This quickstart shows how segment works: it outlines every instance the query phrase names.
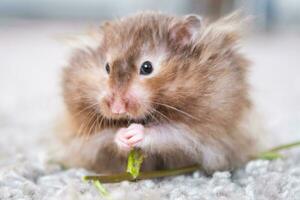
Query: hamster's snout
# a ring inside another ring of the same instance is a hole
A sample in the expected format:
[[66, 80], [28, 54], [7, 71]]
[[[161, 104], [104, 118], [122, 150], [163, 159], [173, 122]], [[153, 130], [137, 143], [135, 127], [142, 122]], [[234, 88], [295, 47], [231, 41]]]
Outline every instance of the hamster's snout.
[[134, 117], [139, 115], [142, 110], [139, 108], [141, 108], [139, 99], [130, 92], [118, 92], [112, 91], [109, 95], [104, 98], [104, 101], [106, 105], [105, 107], [106, 112], [109, 117], [115, 117], [119, 118], [120, 117], [129, 116]]
[[127, 98], [121, 98], [117, 96], [112, 96], [108, 98], [107, 102], [110, 109], [113, 114], [125, 114], [127, 111], [129, 99]]

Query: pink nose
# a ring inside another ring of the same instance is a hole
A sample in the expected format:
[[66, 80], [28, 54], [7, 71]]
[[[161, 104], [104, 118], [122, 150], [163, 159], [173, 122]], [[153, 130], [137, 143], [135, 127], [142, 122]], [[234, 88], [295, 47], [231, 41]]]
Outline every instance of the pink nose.
[[117, 114], [124, 114], [126, 111], [124, 103], [117, 102], [113, 102], [111, 106], [111, 109], [112, 113]]
[[122, 100], [117, 98], [113, 98], [112, 100], [111, 98], [109, 105], [110, 103], [110, 108], [112, 113], [115, 114], [124, 114], [126, 111], [126, 102], [125, 102]]

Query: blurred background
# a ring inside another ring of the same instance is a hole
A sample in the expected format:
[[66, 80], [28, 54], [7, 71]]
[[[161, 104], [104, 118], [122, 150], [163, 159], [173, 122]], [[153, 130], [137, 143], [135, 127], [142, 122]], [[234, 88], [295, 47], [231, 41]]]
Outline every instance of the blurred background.
[[0, 7], [0, 15], [1, 19], [49, 20], [82, 21], [99, 21], [116, 17], [120, 17], [141, 10], [155, 10], [178, 14], [195, 13], [215, 19], [236, 9], [241, 9], [252, 15], [256, 16], [256, 25], [263, 30], [273, 30], [277, 28], [295, 28], [299, 30], [300, 12], [300, 2], [297, 0], [174, 0], [171, 2], [167, 0], [154, 1], [148, 0], [126, 0], [122, 1], [114, 0], [30, 0], [23, 1], [19, 0], [1, 0]]
[[46, 134], [59, 118], [62, 102], [60, 95], [60, 71], [66, 60], [68, 48], [55, 39], [63, 35], [82, 33], [90, 26], [97, 26], [103, 21], [145, 10], [156, 10], [178, 15], [195, 13], [214, 20], [237, 9], [241, 9], [250, 15], [254, 16], [253, 27], [248, 30], [242, 46], [242, 51], [251, 59], [253, 64], [250, 73], [250, 81], [253, 86], [253, 95], [259, 111], [265, 120], [264, 124], [266, 128], [272, 135], [271, 139], [276, 143], [281, 143], [300, 139], [300, 8], [300, 0], [166, 0], [61, 0], [0, 0], [0, 7], [0, 135], [0, 157], [6, 157], [20, 151], [37, 153], [31, 150], [46, 143], [51, 134]]

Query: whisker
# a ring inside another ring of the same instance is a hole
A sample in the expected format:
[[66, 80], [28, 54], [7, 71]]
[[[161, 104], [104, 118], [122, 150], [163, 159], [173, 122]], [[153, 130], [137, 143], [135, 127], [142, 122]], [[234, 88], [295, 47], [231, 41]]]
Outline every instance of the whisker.
[[90, 124], [89, 129], [87, 133], [88, 138], [89, 138], [93, 131], [95, 123], [96, 123], [96, 119], [94, 118], [98, 115], [96, 114], [98, 113], [94, 112], [91, 118], [91, 123], [90, 121], [89, 126]]
[[77, 116], [83, 112], [94, 107], [94, 106], [98, 105], [98, 102], [95, 103], [85, 107], [77, 112], [77, 113], [74, 114], [74, 116]]
[[169, 122], [171, 121], [168, 117], [161, 112], [157, 110], [153, 110], [153, 111], [158, 113], [159, 114], [165, 119]]
[[94, 113], [92, 112], [91, 111], [83, 127], [80, 131], [80, 135], [85, 137], [85, 140], [87, 135], [86, 132], [88, 127], [89, 129], [89, 126], [92, 121]]
[[186, 116], [198, 121], [202, 121], [201, 120], [194, 116], [188, 113], [177, 108], [167, 104], [157, 102], [153, 101], [149, 101], [149, 103], [153, 103], [154, 104], [163, 106], [171, 109], [180, 113], [184, 114]]
[[102, 123], [104, 119], [104, 117], [102, 116], [100, 116], [100, 123], [98, 120], [98, 124], [100, 126], [96, 129], [101, 129]]
[[84, 134], [86, 128], [90, 122], [91, 121], [91, 117], [88, 117], [92, 114], [94, 113], [90, 112], [89, 111], [88, 116], [82, 123], [79, 129], [78, 134], [78, 135], [81, 139], [80, 141], [79, 148], [82, 148], [86, 141], [87, 142], [89, 138], [89, 136], [88, 138], [86, 134]]
[[190, 114], [186, 112], [176, 108], [176, 107], [171, 106], [167, 104], [157, 103], [155, 101], [155, 104], [157, 104], [167, 107], [183, 114], [187, 116], [196, 120], [200, 120], [199, 121], [201, 120], [197, 118]]
[[146, 112], [146, 116], [147, 115], [151, 117], [151, 120], [153, 120], [158, 123], [159, 123], [159, 121], [152, 112], [154, 111], [152, 108], [151, 110], [147, 110]]

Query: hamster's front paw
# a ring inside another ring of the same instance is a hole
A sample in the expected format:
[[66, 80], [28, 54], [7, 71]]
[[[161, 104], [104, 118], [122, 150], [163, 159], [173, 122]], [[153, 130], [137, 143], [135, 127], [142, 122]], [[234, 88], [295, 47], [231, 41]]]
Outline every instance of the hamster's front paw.
[[144, 137], [144, 126], [140, 124], [132, 124], [127, 128], [120, 128], [115, 136], [115, 141], [118, 146], [120, 150], [127, 152], [133, 147], [137, 146], [143, 139]]

